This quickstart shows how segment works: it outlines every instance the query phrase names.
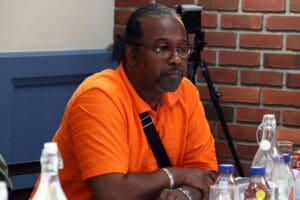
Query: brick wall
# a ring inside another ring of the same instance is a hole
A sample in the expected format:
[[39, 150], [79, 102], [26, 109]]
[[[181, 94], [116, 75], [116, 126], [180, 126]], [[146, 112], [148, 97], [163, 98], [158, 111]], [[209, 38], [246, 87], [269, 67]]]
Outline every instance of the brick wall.
[[[202, 26], [204, 26], [206, 46], [201, 53], [201, 57], [208, 65], [211, 77], [215, 86], [223, 95], [220, 100], [232, 137], [242, 164], [245, 169], [249, 166], [257, 148], [255, 136], [256, 129], [264, 113], [275, 113], [278, 124], [277, 136], [281, 140], [289, 140], [300, 146], [300, 40], [300, 0], [198, 0], [115, 0], [115, 32], [122, 31], [129, 15], [133, 10], [142, 5], [155, 2], [174, 7], [175, 4], [197, 4], [203, 6], [202, 19]], [[220, 161], [232, 162], [231, 155], [221, 127], [211, 103], [209, 93], [200, 70], [197, 77], [197, 85], [201, 94], [201, 98], [205, 104], [207, 115], [211, 125], [212, 131], [215, 136], [218, 157]]]

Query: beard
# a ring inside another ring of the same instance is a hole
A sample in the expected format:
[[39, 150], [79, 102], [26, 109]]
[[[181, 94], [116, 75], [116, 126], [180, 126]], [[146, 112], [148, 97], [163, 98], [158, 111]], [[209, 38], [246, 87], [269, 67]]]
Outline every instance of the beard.
[[166, 72], [161, 72], [159, 77], [156, 81], [157, 86], [159, 87], [162, 92], [172, 92], [176, 90], [179, 86], [184, 76], [184, 70], [181, 70], [177, 68], [173, 69], [172, 69]]

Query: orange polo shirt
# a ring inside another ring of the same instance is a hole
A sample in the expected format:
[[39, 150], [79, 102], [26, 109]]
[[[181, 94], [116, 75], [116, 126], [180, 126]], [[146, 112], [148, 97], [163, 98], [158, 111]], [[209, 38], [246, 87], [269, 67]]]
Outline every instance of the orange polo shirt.
[[194, 167], [217, 170], [217, 164], [213, 139], [196, 87], [188, 80], [184, 78], [176, 92], [169, 92], [162, 95], [162, 104], [154, 111], [136, 92], [127, 77], [121, 64], [115, 70], [108, 69], [88, 77], [77, 89], [69, 101], [59, 128], [56, 133], [53, 140], [57, 142], [64, 162], [64, 169], [60, 170], [60, 179], [64, 190], [69, 200], [76, 199], [93, 199], [87, 184], [84, 181], [92, 177], [107, 173], [150, 172], [158, 169], [155, 158], [149, 146], [140, 121], [139, 113], [149, 111], [153, 119], [156, 128], [164, 145], [173, 166], [184, 167]]

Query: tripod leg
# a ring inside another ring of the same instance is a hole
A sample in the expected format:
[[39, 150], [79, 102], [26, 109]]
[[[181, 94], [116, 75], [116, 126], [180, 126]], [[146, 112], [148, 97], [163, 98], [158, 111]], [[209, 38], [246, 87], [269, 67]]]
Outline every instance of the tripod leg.
[[216, 91], [212, 83], [207, 66], [203, 61], [200, 61], [200, 65], [199, 65], [202, 72], [204, 78], [206, 82], [209, 89], [210, 94], [211, 98], [212, 101], [218, 117], [221, 123], [224, 134], [228, 144], [236, 166], [240, 176], [243, 177], [244, 175], [239, 158], [236, 152], [236, 150], [232, 141], [232, 137], [231, 136], [225, 119], [219, 101], [219, 97], [222, 95]]

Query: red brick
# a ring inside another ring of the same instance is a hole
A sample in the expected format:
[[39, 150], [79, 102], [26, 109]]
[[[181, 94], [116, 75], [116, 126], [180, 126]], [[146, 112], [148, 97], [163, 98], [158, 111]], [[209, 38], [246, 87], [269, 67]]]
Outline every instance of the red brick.
[[277, 140], [282, 140], [291, 141], [295, 144], [293, 145], [300, 145], [300, 131], [299, 127], [297, 128], [284, 128], [278, 127], [277, 130]]
[[[218, 158], [218, 162], [219, 164], [224, 163], [230, 164], [234, 164], [233, 158], [232, 161], [226, 158], [220, 158], [222, 157]], [[235, 171], [234, 173], [236, 173]]]
[[205, 41], [207, 42], [207, 46], [222, 47], [235, 47], [236, 45], [236, 40], [237, 36], [236, 33], [228, 32], [205, 32]]
[[123, 24], [123, 25], [127, 24], [128, 19], [130, 15], [132, 12], [132, 11], [121, 9], [116, 9], [115, 12], [115, 24]]
[[[255, 125], [246, 125], [236, 124], [231, 124], [227, 123], [231, 137], [235, 140], [240, 141], [246, 142], [244, 141], [255, 142], [256, 140], [256, 134], [257, 126]], [[225, 138], [224, 132], [223, 131], [221, 127], [218, 127], [219, 130], [221, 130], [219, 134], [220, 137]]]
[[250, 15], [232, 14], [222, 14], [221, 17], [221, 27], [227, 29], [242, 29], [257, 30], [261, 30], [262, 28], [262, 16], [260, 15]]
[[227, 1], [221, 0], [202, 0], [200, 4], [201, 5], [202, 5], [205, 10], [227, 10], [234, 11], [238, 9], [238, 0], [225, 0]]
[[237, 113], [236, 120], [240, 122], [253, 122], [257, 123], [257, 126], [261, 121], [262, 119], [264, 114], [268, 113], [273, 114], [275, 114], [276, 119], [279, 119], [280, 117], [280, 110], [262, 108], [252, 107], [245, 107], [239, 106], [241, 107], [237, 107]]
[[217, 14], [215, 13], [211, 13], [203, 12], [201, 18], [202, 27], [207, 28], [216, 28], [217, 26]]
[[204, 49], [201, 53], [201, 57], [206, 63], [211, 64], [215, 64], [216, 62], [216, 52], [213, 50], [208, 49]]
[[288, 31], [300, 31], [300, 16], [267, 16], [266, 23], [267, 30]]
[[293, 12], [300, 12], [300, 0], [290, 0], [290, 11]]
[[290, 33], [288, 36], [287, 34], [286, 48], [292, 50], [300, 50], [300, 36], [298, 33], [297, 35], [295, 34], [291, 35]]
[[256, 85], [275, 86], [282, 86], [283, 77], [283, 73], [279, 72], [263, 71], [256, 71], [248, 70], [245, 70], [241, 71], [241, 83], [243, 84], [252, 85]]
[[199, 85], [197, 83], [197, 87], [200, 95], [200, 99], [203, 100], [210, 100], [210, 95], [207, 85], [204, 83], [203, 83]]
[[300, 88], [300, 75], [299, 73], [297, 74], [288, 73], [287, 76], [287, 87], [294, 88]]
[[289, 125], [300, 126], [300, 110], [284, 110], [283, 112], [282, 123], [285, 125]]
[[242, 10], [245, 11], [264, 12], [281, 12], [285, 11], [285, 0], [247, 0], [243, 0], [242, 5]]
[[237, 51], [220, 51], [219, 54], [219, 63], [222, 65], [229, 65], [248, 66], [255, 67], [259, 66], [260, 58], [260, 54], [256, 52]]
[[217, 155], [220, 156], [231, 156], [231, 154], [228, 144], [227, 145], [226, 141], [216, 141], [215, 143]]
[[114, 35], [119, 34], [123, 34], [125, 31], [125, 27], [119, 26], [115, 26], [114, 29]]
[[[259, 97], [260, 89], [258, 88], [240, 87], [230, 86], [224, 87], [219, 87], [217, 91], [221, 93], [223, 95], [219, 98], [220, 102], [227, 102], [246, 103], [255, 103], [255, 104], [259, 103]], [[204, 100], [210, 100], [210, 94], [207, 85], [204, 83], [200, 83], [202, 84], [197, 84], [197, 87], [199, 91], [201, 99]]]
[[[214, 83], [236, 83], [237, 79], [237, 72], [236, 70], [220, 68], [214, 68], [210, 67], [212, 68], [208, 68], [211, 79]], [[203, 81], [204, 81], [204, 78], [202, 72], [201, 74], [201, 70], [199, 70], [199, 73], [198, 80]]]
[[171, 8], [175, 7], [175, 5], [182, 4], [194, 4], [194, 0], [156, 0], [156, 3], [162, 4], [167, 6]]
[[[217, 113], [216, 115], [216, 110], [212, 103], [213, 102], [206, 102], [204, 103], [203, 103], [205, 110], [205, 115], [206, 115], [208, 120], [212, 121], [216, 121], [219, 122], [219, 119]], [[220, 105], [223, 112], [224, 113], [226, 113], [226, 115], [224, 115], [224, 117], [227, 122], [232, 121], [233, 121], [234, 115], [234, 108], [230, 106], [222, 105]]]
[[142, 6], [148, 4], [152, 2], [151, 0], [116, 0], [115, 2], [115, 6]]
[[263, 104], [270, 105], [277, 105], [296, 106], [300, 106], [300, 100], [299, 102], [300, 96], [300, 91], [292, 91], [277, 89], [263, 89]]
[[282, 48], [282, 35], [274, 34], [255, 34], [241, 33], [240, 36], [240, 47], [247, 48], [261, 48], [278, 49]]
[[264, 67], [276, 68], [289, 69], [295, 69], [300, 68], [300, 55], [298, 54], [285, 54], [269, 53], [265, 53], [264, 56]]
[[229, 87], [231, 86], [225, 87], [219, 87], [219, 91], [223, 94], [220, 99], [220, 101], [225, 102], [230, 102], [249, 103], [258, 103], [259, 101], [259, 93], [260, 89], [258, 88], [240, 87]]
[[258, 148], [258, 144], [256, 143], [255, 145], [239, 144], [237, 144], [237, 152], [240, 158], [241, 157], [251, 159], [253, 159], [255, 155]]

